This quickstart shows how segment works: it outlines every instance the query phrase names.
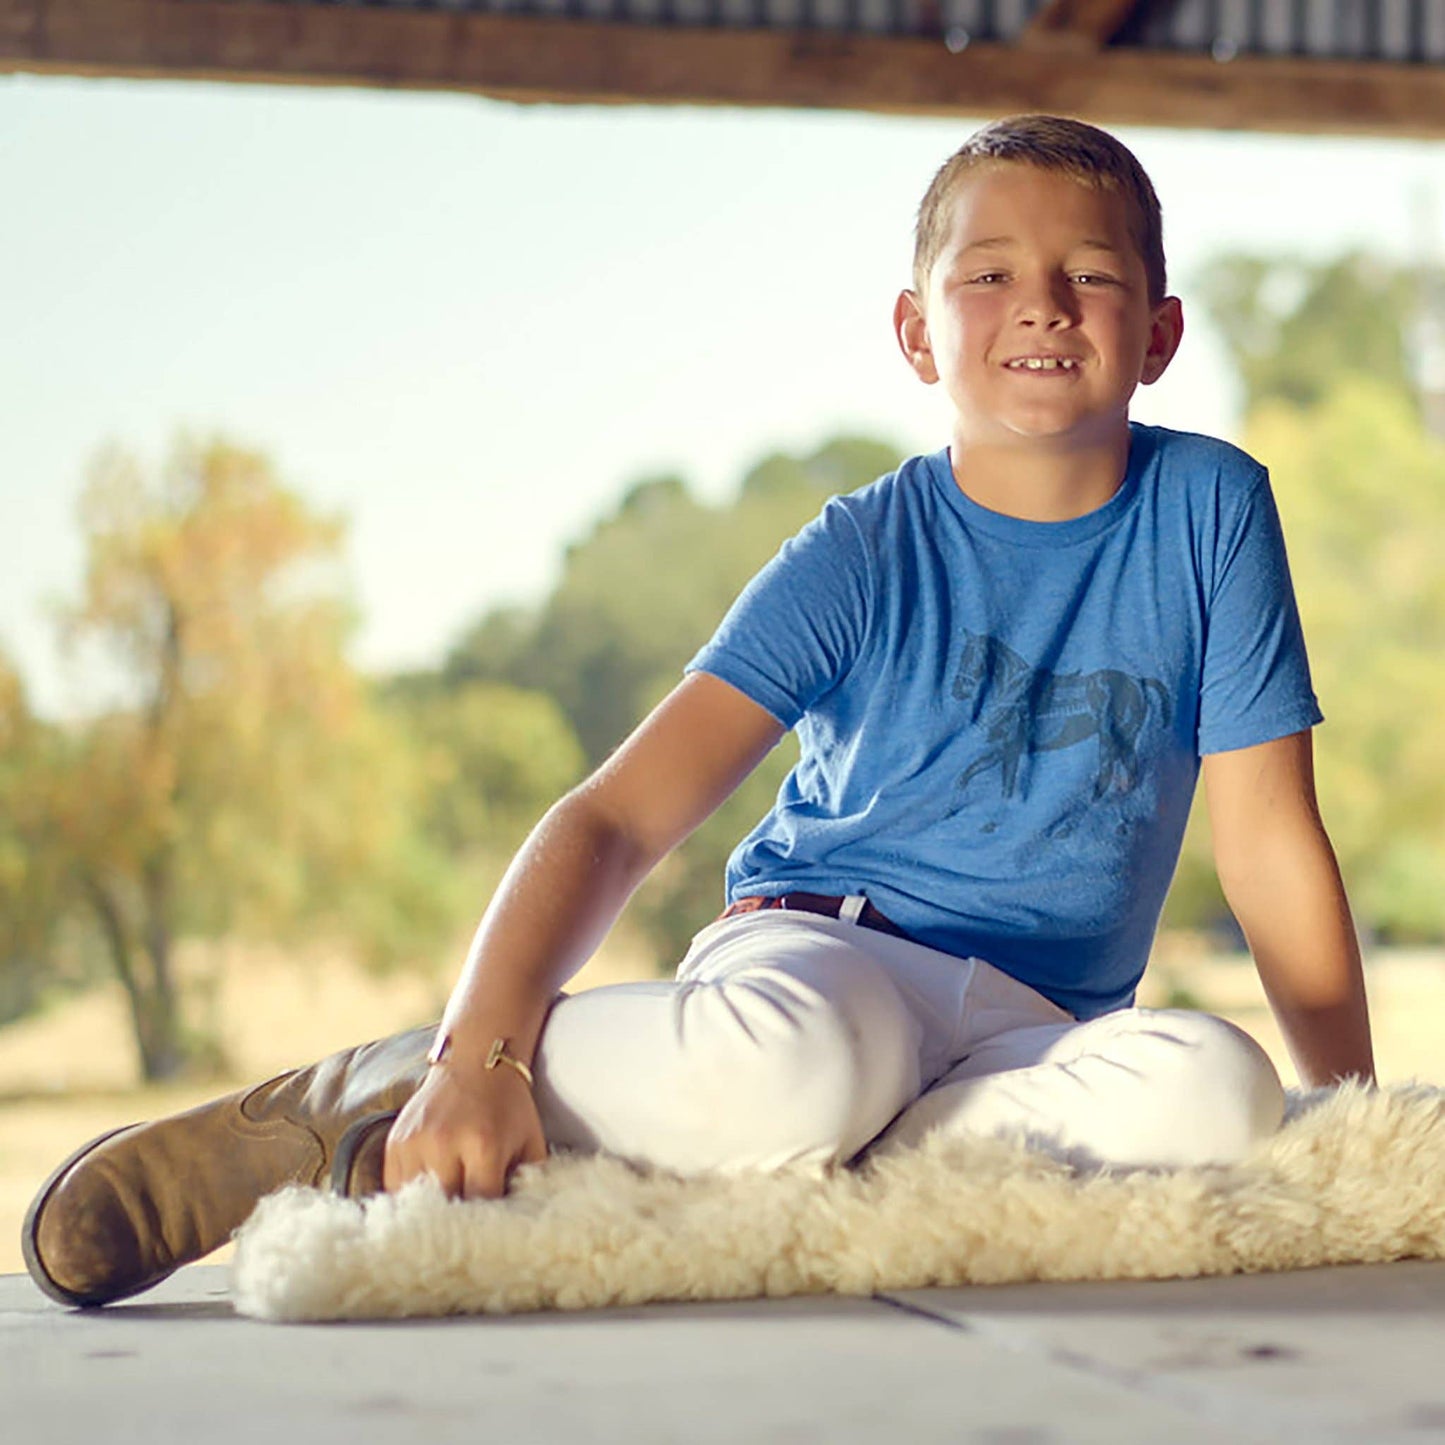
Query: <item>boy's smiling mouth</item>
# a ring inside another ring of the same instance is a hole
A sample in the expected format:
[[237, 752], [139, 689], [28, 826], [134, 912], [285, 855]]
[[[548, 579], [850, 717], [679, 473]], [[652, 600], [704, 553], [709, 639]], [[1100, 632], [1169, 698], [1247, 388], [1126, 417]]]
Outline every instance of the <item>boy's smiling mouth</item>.
[[1075, 371], [1081, 364], [1078, 358], [1058, 355], [1033, 355], [1013, 358], [1004, 364], [1007, 370], [1036, 372]]

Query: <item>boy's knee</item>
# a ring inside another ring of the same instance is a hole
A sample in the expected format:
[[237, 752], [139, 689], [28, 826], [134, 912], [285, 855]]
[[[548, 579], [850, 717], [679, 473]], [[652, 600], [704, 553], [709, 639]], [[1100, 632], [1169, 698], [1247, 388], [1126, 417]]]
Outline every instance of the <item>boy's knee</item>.
[[[699, 1080], [701, 1087], [676, 1103], [700, 1111], [687, 1130], [712, 1157], [701, 1169], [770, 1168], [792, 1163], [823, 1164], [847, 1159], [864, 1146], [919, 1089], [919, 1028], [889, 979], [878, 970], [844, 958], [812, 979], [804, 972], [765, 968], [744, 972], [681, 1001], [683, 1032], [706, 1031], [713, 1035], [698, 1051], [697, 1068], [708, 1073], [721, 1069], [723, 1079]], [[711, 1087], [714, 1081], [725, 1085], [720, 1095]]]
[[1155, 1111], [1164, 1126], [1158, 1141], [1159, 1163], [1180, 1165], [1233, 1163], [1278, 1130], [1284, 1116], [1285, 1096], [1278, 1074], [1264, 1049], [1242, 1029], [1216, 1016], [1186, 1009], [1138, 1010], [1139, 1030], [1160, 1046], [1149, 1049], [1148, 1084], [1155, 1101]]

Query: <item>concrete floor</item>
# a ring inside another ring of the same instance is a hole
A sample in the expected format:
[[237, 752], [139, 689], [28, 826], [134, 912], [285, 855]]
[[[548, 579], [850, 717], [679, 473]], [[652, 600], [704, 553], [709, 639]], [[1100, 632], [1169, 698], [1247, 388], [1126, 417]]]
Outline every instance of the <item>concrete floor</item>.
[[268, 1442], [553, 1445], [557, 1442], [728, 1442], [1019, 1445], [1292, 1441], [1385, 1445], [1445, 1442], [1445, 1263], [1404, 1263], [1263, 1276], [1164, 1282], [1039, 1285], [909, 1292], [871, 1299], [824, 1298], [401, 1323], [285, 1326], [257, 1323], [232, 1313], [224, 1267], [192, 1266], [149, 1294], [102, 1311], [69, 1312], [44, 1299], [23, 1275], [0, 1276], [0, 1437], [11, 1445], [94, 1445]]

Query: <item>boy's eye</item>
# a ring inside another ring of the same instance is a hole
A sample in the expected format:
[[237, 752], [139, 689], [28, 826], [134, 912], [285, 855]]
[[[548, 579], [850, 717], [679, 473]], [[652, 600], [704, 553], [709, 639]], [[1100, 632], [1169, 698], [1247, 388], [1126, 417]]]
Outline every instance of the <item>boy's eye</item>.
[[969, 278], [970, 284], [996, 284], [1007, 280], [1007, 274], [1000, 271], [988, 271], [981, 273], [977, 273]]
[[1071, 279], [1077, 284], [1088, 285], [1106, 285], [1114, 283], [1114, 277], [1101, 273], [1086, 273], [1075, 273]]

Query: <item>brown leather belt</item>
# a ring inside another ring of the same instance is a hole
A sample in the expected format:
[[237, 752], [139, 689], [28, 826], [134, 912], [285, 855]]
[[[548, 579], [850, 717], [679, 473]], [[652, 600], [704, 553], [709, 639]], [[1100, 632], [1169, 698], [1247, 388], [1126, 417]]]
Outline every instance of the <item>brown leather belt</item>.
[[[756, 911], [777, 909], [810, 913], [833, 918], [840, 918], [847, 898], [807, 893], [790, 893], [774, 897], [745, 897], [737, 900], [722, 912], [719, 918], [726, 918]], [[865, 902], [861, 912], [854, 921], [859, 925], [906, 939], [908, 935], [870, 902]]]

